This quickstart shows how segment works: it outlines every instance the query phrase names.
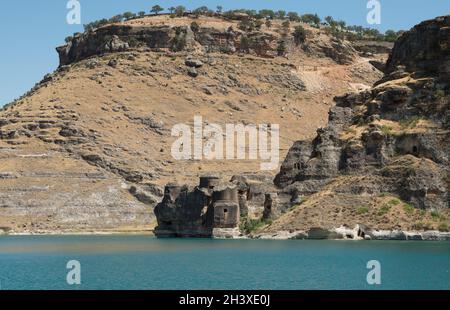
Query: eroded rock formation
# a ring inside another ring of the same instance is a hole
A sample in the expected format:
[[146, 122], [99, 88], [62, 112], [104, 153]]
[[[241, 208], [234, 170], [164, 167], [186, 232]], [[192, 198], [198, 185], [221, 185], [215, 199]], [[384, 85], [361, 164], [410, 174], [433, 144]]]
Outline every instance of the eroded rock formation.
[[[262, 30], [247, 32], [235, 29], [231, 27], [225, 29], [209, 26], [199, 26], [194, 32], [189, 25], [176, 26], [172, 25], [150, 25], [144, 26], [112, 24], [74, 36], [67, 44], [57, 48], [61, 66], [73, 63], [95, 55], [101, 55], [107, 53], [121, 52], [138, 48], [147, 48], [153, 50], [165, 49], [192, 51], [200, 50], [206, 53], [219, 53], [232, 54], [237, 52], [258, 55], [256, 56], [272, 58], [280, 54], [278, 48], [280, 40], [284, 41], [287, 49], [294, 47], [293, 37], [280, 35], [282, 34]], [[356, 56], [356, 50], [347, 42], [326, 37], [322, 37], [310, 41], [304, 48], [310, 55], [328, 57], [340, 64], [350, 64]]]
[[[247, 199], [241, 199], [239, 189], [248, 186], [238, 181], [226, 184], [220, 184], [220, 179], [217, 177], [209, 176], [200, 178], [200, 184], [190, 191], [186, 185], [182, 186], [171, 184], [166, 185], [163, 201], [155, 207], [155, 214], [158, 221], [158, 225], [155, 230], [155, 234], [159, 237], [207, 237], [225, 235], [238, 236], [239, 232], [238, 228], [240, 221], [240, 203]], [[219, 229], [219, 233], [214, 231]]]
[[450, 15], [421, 23], [403, 35], [395, 45], [387, 65], [385, 77], [372, 89], [335, 98], [336, 106], [330, 110], [328, 126], [318, 130], [315, 139], [296, 142], [289, 152], [274, 183], [282, 189], [282, 193], [287, 193], [305, 196], [320, 192], [326, 185], [333, 184], [337, 177], [356, 176], [373, 176], [369, 181], [332, 188], [337, 192], [355, 195], [378, 195], [384, 192], [393, 193], [418, 208], [437, 210], [450, 207], [449, 185], [450, 157], [450, 81], [447, 77], [450, 73]]

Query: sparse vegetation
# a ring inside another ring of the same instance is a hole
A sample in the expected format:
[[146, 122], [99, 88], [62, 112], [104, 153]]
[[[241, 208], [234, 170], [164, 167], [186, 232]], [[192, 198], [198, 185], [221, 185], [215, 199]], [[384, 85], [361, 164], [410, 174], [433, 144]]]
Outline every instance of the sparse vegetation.
[[193, 14], [198, 17], [198, 16], [203, 15], [210, 16], [214, 15], [214, 11], [210, 10], [207, 6], [202, 6], [192, 11], [192, 15]]
[[398, 199], [394, 198], [395, 199], [392, 199], [387, 203], [391, 206], [395, 206], [400, 204], [402, 202]]
[[361, 215], [361, 214], [365, 214], [369, 212], [369, 208], [365, 206], [361, 206], [363, 207], [358, 207], [357, 209], [357, 213]]
[[392, 132], [393, 128], [389, 126], [386, 125], [382, 125], [380, 129], [381, 129], [382, 133], [387, 136], [393, 135], [392, 134]]
[[282, 24], [283, 29], [286, 31], [288, 31], [290, 27], [290, 23], [289, 20], [285, 20]]
[[174, 12], [174, 13], [176, 17], [180, 17], [183, 16], [186, 11], [186, 8], [185, 7], [180, 5], [180, 6], [175, 7]]
[[243, 31], [248, 32], [250, 32], [254, 30], [255, 29], [255, 25], [253, 21], [249, 19], [245, 19], [241, 21], [240, 21], [238, 25], [238, 28]]
[[319, 26], [321, 22], [321, 18], [316, 14], [305, 14], [300, 17], [300, 19], [301, 21], [307, 24], [313, 25], [314, 26], [319, 27]]
[[305, 28], [301, 26], [296, 26], [294, 32], [293, 37], [294, 35], [294, 41], [296, 45], [298, 45], [304, 43], [306, 39], [307, 34]]
[[264, 21], [261, 19], [259, 19], [255, 21], [255, 27], [258, 31], [259, 30], [263, 27], [261, 26], [264, 25]]
[[412, 117], [403, 119], [399, 121], [399, 123], [402, 128], [403, 129], [412, 128], [416, 127], [421, 118], [418, 116], [414, 116]]
[[441, 218], [441, 214], [436, 210], [432, 210], [430, 214], [434, 221], [440, 220]]
[[240, 50], [243, 52], [249, 52], [250, 46], [250, 40], [247, 36], [243, 35], [240, 40]]
[[153, 13], [155, 13], [155, 15], [157, 15], [161, 12], [164, 11], [164, 7], [163, 9], [162, 7], [158, 5], [154, 5], [151, 9], [152, 14]]
[[403, 206], [403, 208], [406, 214], [411, 215], [413, 214], [415, 210], [414, 206], [410, 205], [412, 204], [405, 203]]
[[287, 48], [286, 46], [286, 42], [283, 40], [281, 40], [278, 42], [277, 51], [278, 56], [284, 56], [286, 53]]
[[190, 26], [191, 30], [195, 33], [199, 31], [200, 27], [198, 23], [194, 21], [195, 22], [192, 22]]
[[[296, 12], [287, 12], [282, 10], [274, 11], [270, 9], [252, 10], [242, 9], [230, 10], [223, 13], [223, 7], [219, 5], [215, 11], [210, 9], [206, 6], [202, 6], [193, 10], [190, 14], [195, 17], [201, 15], [210, 16], [219, 15], [228, 19], [237, 19], [238, 14], [246, 14], [248, 18], [240, 21], [246, 21], [240, 27], [244, 31], [252, 31], [255, 29], [259, 29], [265, 24], [268, 28], [272, 28], [272, 20], [281, 20], [283, 29], [288, 30], [290, 26], [287, 22], [302, 22], [316, 28], [324, 27], [329, 34], [339, 39], [358, 40], [373, 40], [394, 42], [404, 31], [397, 32], [392, 30], [388, 30], [383, 34], [377, 30], [360, 26], [347, 26], [345, 21], [339, 20], [335, 20], [330, 16], [325, 17], [324, 21], [316, 14], [306, 14], [300, 15]], [[89, 31], [111, 23], [116, 23], [136, 18], [141, 18], [146, 16], [145, 11], [141, 11], [136, 14], [131, 12], [127, 12], [115, 16], [109, 19], [103, 19], [89, 23], [84, 25], [85, 31]], [[172, 6], [167, 9], [171, 18], [181, 17], [188, 13], [186, 7], [180, 5], [176, 7]], [[157, 15], [165, 10], [159, 5], [154, 5], [149, 12]], [[295, 36], [297, 45], [303, 42], [303, 34], [299, 31]], [[439, 96], [439, 92], [435, 94]]]
[[446, 95], [445, 91], [441, 89], [437, 89], [434, 94], [436, 98], [440, 99], [441, 98], [445, 97]]
[[293, 22], [299, 22], [301, 20], [299, 14], [295, 12], [290, 12], [286, 15], [288, 15], [288, 19]]
[[442, 232], [449, 232], [449, 227], [447, 223], [440, 223], [438, 227], [438, 230]]
[[122, 15], [125, 20], [129, 20], [136, 17], [136, 14], [131, 12], [126, 12], [123, 14]]
[[390, 205], [386, 204], [384, 205], [380, 208], [380, 209], [377, 214], [380, 216], [382, 216], [386, 214], [390, 211], [391, 207]]
[[183, 32], [178, 28], [176, 31], [176, 35], [172, 43], [172, 51], [176, 52], [180, 51], [184, 49], [186, 45], [186, 34]]
[[240, 230], [247, 234], [248, 234], [257, 230], [267, 225], [268, 225], [272, 224], [272, 221], [268, 220], [268, 221], [261, 219], [246, 219], [241, 223], [240, 228]]

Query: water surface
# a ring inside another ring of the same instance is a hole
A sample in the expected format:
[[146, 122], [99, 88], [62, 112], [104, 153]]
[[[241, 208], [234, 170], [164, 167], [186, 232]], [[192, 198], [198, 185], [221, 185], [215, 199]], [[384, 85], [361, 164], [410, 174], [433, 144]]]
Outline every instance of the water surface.
[[[390, 241], [327, 241], [297, 240], [288, 241], [268, 240], [221, 240], [199, 239], [157, 239], [147, 236], [9, 236], [0, 238], [0, 284], [2, 289], [172, 289], [373, 289], [450, 289], [450, 242]], [[66, 281], [67, 272], [66, 265], [69, 260], [78, 260], [81, 264], [81, 286], [69, 286]], [[369, 285], [366, 280], [368, 270], [365, 265], [371, 260], [378, 260], [381, 264], [381, 285]]]

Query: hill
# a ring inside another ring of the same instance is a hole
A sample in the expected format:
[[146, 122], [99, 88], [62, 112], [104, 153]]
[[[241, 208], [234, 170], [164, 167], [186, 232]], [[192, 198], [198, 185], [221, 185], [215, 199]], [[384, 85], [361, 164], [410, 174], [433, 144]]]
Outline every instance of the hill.
[[[61, 65], [56, 71], [48, 75], [29, 92], [0, 111], [0, 226], [5, 231], [20, 233], [115, 231], [149, 231], [154, 225], [153, 207], [162, 197], [163, 185], [169, 182], [194, 183], [199, 175], [214, 173], [229, 179], [233, 174], [246, 175], [250, 181], [273, 189], [272, 179], [278, 171], [259, 171], [259, 161], [214, 161], [173, 160], [170, 151], [175, 138], [171, 136], [171, 127], [180, 123], [192, 125], [195, 115], [201, 115], [205, 123], [280, 124], [280, 158], [284, 158], [295, 140], [312, 138], [317, 128], [326, 124], [328, 111], [333, 104], [332, 98], [352, 90], [367, 89], [384, 75], [370, 63], [381, 64], [387, 57], [386, 48], [379, 53], [356, 50], [350, 42], [333, 37], [323, 29], [292, 21], [288, 26], [277, 20], [270, 25], [260, 25], [260, 29], [241, 29], [241, 21], [214, 16], [186, 16], [174, 18], [161, 14], [105, 25], [70, 38], [67, 44], [57, 48]], [[298, 25], [306, 30], [306, 38], [300, 43], [292, 36]], [[263, 206], [255, 206], [255, 215], [262, 211]]]

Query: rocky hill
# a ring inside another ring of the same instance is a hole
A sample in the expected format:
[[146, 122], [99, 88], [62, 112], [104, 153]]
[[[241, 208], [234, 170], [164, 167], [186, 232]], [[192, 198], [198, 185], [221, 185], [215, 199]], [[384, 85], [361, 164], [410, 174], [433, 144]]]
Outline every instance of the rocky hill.
[[[330, 109], [328, 125], [318, 130], [315, 137], [294, 142], [274, 182], [280, 189], [280, 203], [288, 204], [293, 208], [262, 231], [268, 234], [282, 231], [290, 233], [297, 231], [320, 231], [322, 237], [339, 228], [343, 231], [355, 231], [367, 235], [372, 231], [386, 230], [413, 231], [433, 230], [448, 231], [450, 221], [450, 15], [423, 22], [404, 34], [395, 44], [386, 66], [386, 75], [371, 88], [334, 98], [336, 105]], [[401, 232], [394, 237], [407, 238]]]
[[[366, 89], [383, 76], [370, 62], [384, 61], [388, 55], [359, 52], [348, 42], [332, 38], [322, 30], [303, 25], [308, 32], [305, 42], [296, 45], [293, 38], [294, 22], [287, 28], [278, 21], [251, 32], [239, 30], [238, 21], [214, 17], [171, 17], [162, 15], [135, 19], [126, 22], [108, 25], [77, 35], [67, 44], [57, 48], [61, 65], [56, 71], [48, 75], [29, 92], [0, 111], [0, 228], [16, 233], [32, 232], [149, 231], [154, 225], [153, 208], [162, 197], [164, 184], [171, 182], [194, 184], [200, 176], [213, 172], [228, 179], [237, 174], [246, 175], [250, 182], [263, 188], [256, 194], [262, 196], [273, 187], [272, 180], [276, 172], [259, 172], [259, 161], [246, 160], [222, 161], [174, 160], [170, 153], [172, 143], [171, 128], [178, 123], [193, 124], [194, 115], [202, 115], [204, 123], [280, 124], [280, 155], [283, 159], [293, 142], [299, 138], [309, 139], [318, 127], [324, 126], [333, 97], [353, 90]], [[287, 176], [292, 174], [284, 163], [281, 185], [291, 183]], [[253, 210], [256, 215], [262, 212], [263, 206], [259, 204]], [[435, 200], [441, 201], [441, 193], [437, 192]], [[425, 205], [429, 202], [417, 195]], [[278, 48], [283, 40], [283, 49]]]

